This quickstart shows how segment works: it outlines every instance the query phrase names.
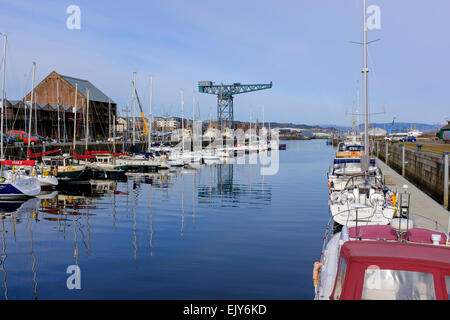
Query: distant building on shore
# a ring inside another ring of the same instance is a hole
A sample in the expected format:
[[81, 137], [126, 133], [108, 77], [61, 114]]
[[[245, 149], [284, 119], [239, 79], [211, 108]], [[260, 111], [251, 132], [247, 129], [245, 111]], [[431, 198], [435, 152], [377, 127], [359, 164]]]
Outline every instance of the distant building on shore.
[[[387, 131], [381, 128], [375, 127], [376, 128], [371, 128], [368, 130], [369, 136], [379, 137], [383, 137], [387, 135]], [[363, 134], [362, 132], [361, 135]]]

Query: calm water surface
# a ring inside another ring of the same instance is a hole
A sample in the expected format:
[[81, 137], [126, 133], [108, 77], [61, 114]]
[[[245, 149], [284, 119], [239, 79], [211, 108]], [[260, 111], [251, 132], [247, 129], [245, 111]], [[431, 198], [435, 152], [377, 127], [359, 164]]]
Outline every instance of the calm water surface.
[[[329, 219], [326, 174], [334, 150], [326, 145], [324, 140], [311, 141], [287, 141], [287, 151], [280, 151], [279, 173], [271, 176], [261, 176], [259, 165], [229, 165], [207, 166], [199, 170], [181, 170], [145, 178], [141, 177], [111, 186], [117, 191], [99, 191], [96, 195], [84, 196], [54, 193], [40, 199], [32, 199], [24, 203], [0, 203], [0, 210], [7, 214], [0, 220], [1, 252], [0, 279], [0, 299], [309, 299], [313, 299], [312, 268], [319, 255], [325, 226]], [[78, 265], [81, 270], [81, 290], [68, 290], [66, 282], [69, 275], [66, 271], [69, 265]], [[105, 184], [106, 189], [112, 185]]]

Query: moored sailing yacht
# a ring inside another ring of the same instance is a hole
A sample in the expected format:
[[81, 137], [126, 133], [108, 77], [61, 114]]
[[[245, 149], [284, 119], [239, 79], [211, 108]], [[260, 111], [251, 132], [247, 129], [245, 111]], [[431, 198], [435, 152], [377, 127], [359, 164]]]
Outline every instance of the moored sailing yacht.
[[[13, 162], [9, 163], [4, 161], [5, 157], [4, 153], [3, 134], [4, 129], [5, 87], [6, 50], [7, 40], [7, 35], [3, 34], [4, 44], [2, 70], [2, 96], [0, 112], [0, 159], [1, 163], [0, 176], [0, 200], [9, 200], [22, 199], [36, 196], [40, 193], [41, 189], [40, 183], [36, 177], [27, 175], [20, 171], [15, 171], [15, 165], [21, 165], [20, 162]], [[35, 63], [33, 63], [33, 67], [35, 68]], [[33, 77], [33, 83], [34, 81], [34, 75]]]
[[36, 176], [30, 175], [22, 170], [16, 170], [16, 167], [24, 165], [29, 166], [30, 164], [20, 160], [9, 160], [1, 162], [0, 195], [0, 200], [19, 200], [37, 196], [41, 191], [41, 185]]

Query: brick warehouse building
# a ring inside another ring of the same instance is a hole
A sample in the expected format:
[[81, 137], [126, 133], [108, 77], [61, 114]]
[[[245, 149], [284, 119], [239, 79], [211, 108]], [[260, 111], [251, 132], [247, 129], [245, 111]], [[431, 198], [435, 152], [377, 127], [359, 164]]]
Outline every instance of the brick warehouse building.
[[[112, 121], [113, 114], [117, 116], [117, 104], [105, 94], [87, 80], [79, 79], [59, 74], [54, 70], [34, 88], [33, 107], [32, 133], [36, 132], [37, 125], [37, 134], [55, 139], [58, 139], [58, 111], [59, 113], [59, 119], [60, 139], [64, 141], [64, 132], [67, 141], [72, 140], [73, 134], [73, 122], [74, 118], [73, 107], [75, 103], [75, 87], [78, 83], [77, 108], [77, 134], [80, 138], [84, 138], [85, 134], [85, 119], [87, 96], [87, 90], [89, 90], [89, 136], [94, 138], [98, 136], [108, 137], [109, 133], [109, 121]], [[31, 93], [30, 91], [22, 101], [10, 101], [7, 108], [8, 129], [24, 130], [28, 128], [28, 122], [26, 122], [24, 101], [29, 105], [31, 98]], [[35, 119], [35, 111], [37, 111], [37, 119]]]

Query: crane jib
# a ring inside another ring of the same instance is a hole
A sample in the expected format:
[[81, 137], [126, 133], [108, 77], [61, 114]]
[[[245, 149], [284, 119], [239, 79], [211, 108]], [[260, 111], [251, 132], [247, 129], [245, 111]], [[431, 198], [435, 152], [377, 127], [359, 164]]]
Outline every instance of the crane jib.
[[140, 102], [136, 88], [134, 87], [135, 94], [137, 99], [143, 121], [144, 127], [145, 127], [145, 131], [140, 134], [142, 135], [148, 135], [148, 127], [145, 118], [141, 103]]

